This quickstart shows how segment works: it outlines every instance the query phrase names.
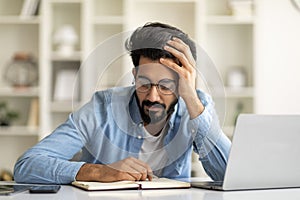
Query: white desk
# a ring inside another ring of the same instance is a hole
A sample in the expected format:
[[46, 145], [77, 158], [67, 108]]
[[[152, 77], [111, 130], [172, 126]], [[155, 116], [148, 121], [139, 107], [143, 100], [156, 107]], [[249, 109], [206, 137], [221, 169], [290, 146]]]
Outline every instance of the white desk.
[[300, 189], [289, 189], [267, 190], [240, 191], [228, 192], [224, 192], [205, 190], [193, 188], [189, 189], [160, 190], [151, 190], [137, 191], [133, 190], [121, 191], [111, 191], [87, 192], [77, 188], [70, 186], [62, 186], [59, 192], [55, 194], [31, 194], [27, 191], [9, 196], [0, 196], [0, 200], [12, 199], [15, 200], [87, 200], [91, 199], [112, 200], [135, 200], [139, 199], [156, 200], [224, 200], [281, 200], [285, 199], [292, 200], [300, 200]]

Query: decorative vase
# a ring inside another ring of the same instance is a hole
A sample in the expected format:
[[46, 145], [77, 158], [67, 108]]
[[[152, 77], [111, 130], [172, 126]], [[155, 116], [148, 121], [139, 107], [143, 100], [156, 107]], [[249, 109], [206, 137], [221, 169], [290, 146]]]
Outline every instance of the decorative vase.
[[36, 63], [33, 58], [33, 56], [28, 53], [16, 53], [13, 57], [13, 59], [7, 66], [4, 73], [4, 78], [12, 85], [16, 87], [27, 87], [32, 85], [37, 81], [38, 77], [38, 72]]

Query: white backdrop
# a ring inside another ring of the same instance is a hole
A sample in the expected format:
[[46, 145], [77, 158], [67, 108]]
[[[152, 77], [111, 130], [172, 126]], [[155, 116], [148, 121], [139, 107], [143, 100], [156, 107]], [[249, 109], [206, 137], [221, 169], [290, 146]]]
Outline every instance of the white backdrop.
[[255, 111], [258, 113], [267, 114], [300, 114], [300, 94], [299, 90], [300, 86], [300, 11], [297, 11], [293, 6], [290, 0], [258, 0], [256, 3], [257, 20], [255, 50], [256, 69], [255, 73], [256, 95]]

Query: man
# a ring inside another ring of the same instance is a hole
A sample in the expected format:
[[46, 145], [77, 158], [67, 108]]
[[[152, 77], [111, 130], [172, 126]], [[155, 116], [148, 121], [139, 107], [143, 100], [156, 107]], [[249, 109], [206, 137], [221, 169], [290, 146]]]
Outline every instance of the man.
[[[135, 79], [135, 85], [130, 87], [116, 88], [96, 92], [89, 103], [70, 115], [67, 121], [60, 126], [51, 134], [26, 152], [20, 157], [15, 166], [14, 177], [17, 182], [46, 183], [67, 184], [75, 180], [111, 182], [122, 180], [151, 180], [154, 175], [161, 177], [176, 178], [189, 178], [191, 168], [191, 151], [198, 153], [203, 166], [208, 175], [215, 180], [223, 180], [230, 146], [230, 142], [221, 130], [211, 97], [196, 88], [196, 48], [194, 43], [187, 35], [177, 28], [162, 23], [150, 23], [137, 29], [127, 41], [126, 46], [131, 55], [134, 66], [132, 72]], [[81, 157], [79, 161], [71, 161], [72, 157], [81, 150]]]

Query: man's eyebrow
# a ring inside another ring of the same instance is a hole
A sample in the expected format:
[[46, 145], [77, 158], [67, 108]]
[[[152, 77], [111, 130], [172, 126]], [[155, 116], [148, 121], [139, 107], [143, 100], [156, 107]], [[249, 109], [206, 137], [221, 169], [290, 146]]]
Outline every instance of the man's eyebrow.
[[167, 81], [172, 82], [176, 82], [176, 80], [166, 78], [164, 79], [159, 80], [162, 81]]
[[143, 78], [149, 80], [150, 82], [150, 79], [148, 77], [141, 75], [136, 76], [139, 78]]

